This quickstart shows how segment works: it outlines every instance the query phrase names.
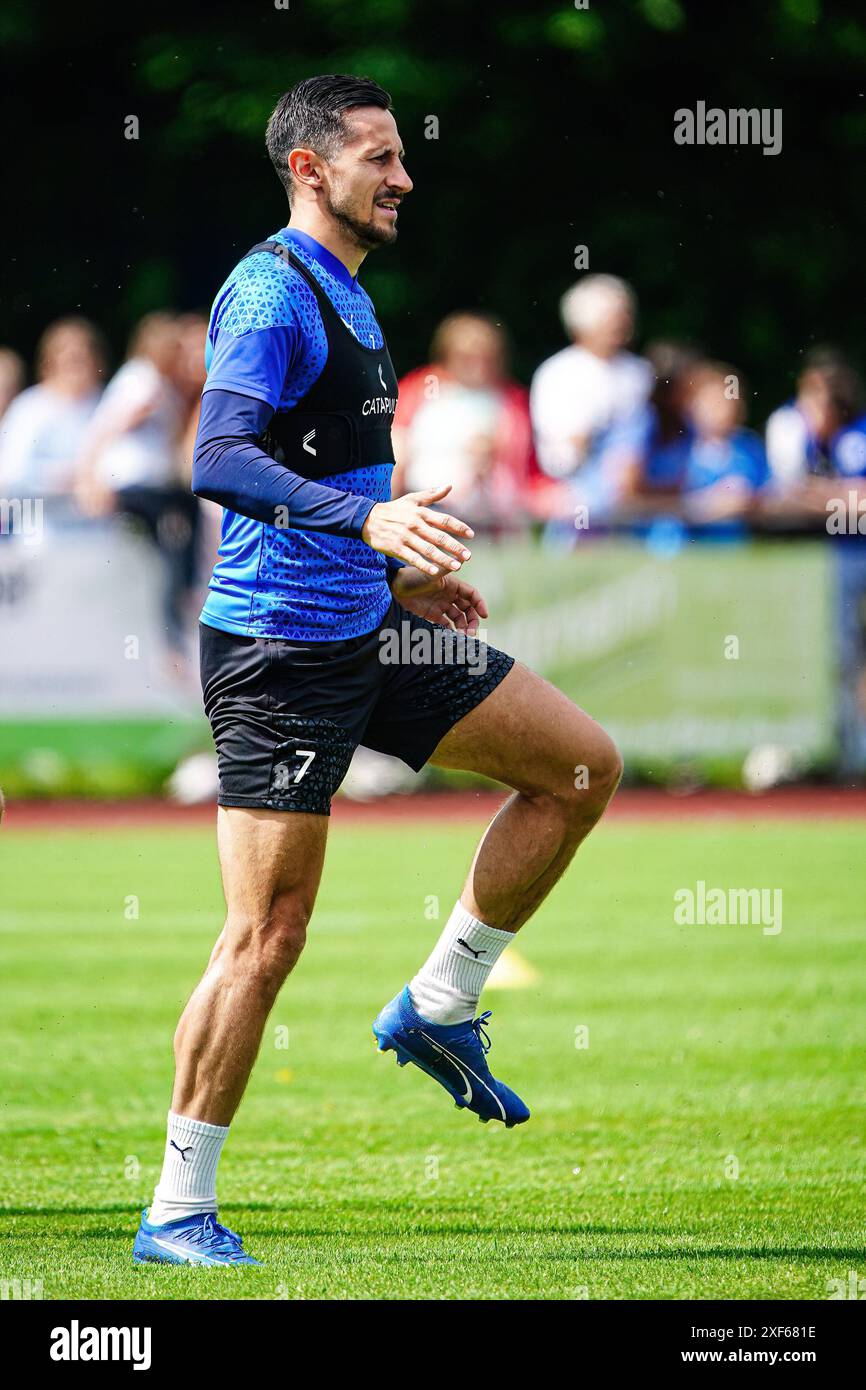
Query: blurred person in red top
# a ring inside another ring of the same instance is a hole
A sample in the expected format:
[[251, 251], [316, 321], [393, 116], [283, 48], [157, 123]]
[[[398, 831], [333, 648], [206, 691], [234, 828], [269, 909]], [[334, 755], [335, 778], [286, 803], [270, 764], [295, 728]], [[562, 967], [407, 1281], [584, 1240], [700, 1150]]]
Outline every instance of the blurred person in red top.
[[500, 532], [520, 530], [527, 524], [532, 484], [536, 474], [527, 391], [507, 376], [507, 339], [503, 328], [491, 317], [477, 312], [457, 312], [446, 317], [436, 330], [431, 347], [431, 363], [408, 373], [399, 383], [399, 397], [392, 434], [396, 460], [391, 495], [395, 496], [452, 482], [448, 505], [475, 528]]

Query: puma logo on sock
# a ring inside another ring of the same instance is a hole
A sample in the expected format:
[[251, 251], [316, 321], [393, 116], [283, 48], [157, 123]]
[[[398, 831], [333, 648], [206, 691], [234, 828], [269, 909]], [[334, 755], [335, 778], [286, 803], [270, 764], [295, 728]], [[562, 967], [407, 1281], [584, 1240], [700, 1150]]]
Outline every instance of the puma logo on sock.
[[170, 1140], [170, 1145], [176, 1149], [181, 1155], [182, 1162], [186, 1163], [185, 1153], [192, 1151], [193, 1146], [187, 1146], [186, 1148], [182, 1148], [176, 1144], [174, 1140]]
[[472, 953], [477, 960], [484, 952], [475, 950], [462, 938], [457, 938], [457, 944], [459, 944]]

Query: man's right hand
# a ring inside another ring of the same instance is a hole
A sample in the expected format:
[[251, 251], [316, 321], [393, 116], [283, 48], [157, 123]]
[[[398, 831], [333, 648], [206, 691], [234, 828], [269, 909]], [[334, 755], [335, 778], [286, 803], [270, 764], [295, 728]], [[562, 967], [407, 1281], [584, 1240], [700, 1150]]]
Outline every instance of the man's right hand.
[[390, 502], [375, 504], [364, 522], [361, 533], [362, 538], [374, 551], [400, 560], [434, 577], [458, 570], [463, 562], [470, 558], [470, 551], [454, 537], [472, 538], [475, 532], [457, 517], [431, 510], [432, 504], [442, 500], [451, 490], [451, 484], [438, 488], [411, 493]]

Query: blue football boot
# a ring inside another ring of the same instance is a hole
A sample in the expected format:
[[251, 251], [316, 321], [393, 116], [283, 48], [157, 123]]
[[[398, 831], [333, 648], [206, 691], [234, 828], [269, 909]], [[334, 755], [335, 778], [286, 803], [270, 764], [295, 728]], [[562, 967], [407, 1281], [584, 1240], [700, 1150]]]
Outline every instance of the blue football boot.
[[511, 1128], [528, 1120], [530, 1113], [523, 1101], [503, 1083], [492, 1076], [486, 1059], [491, 1043], [484, 1025], [491, 1015], [489, 1010], [472, 1022], [444, 1025], [430, 1023], [415, 1011], [408, 986], [381, 1010], [372, 1027], [380, 1052], [395, 1051], [399, 1067], [411, 1062], [438, 1082], [454, 1099], [457, 1107], [472, 1110], [484, 1124], [494, 1118]]
[[259, 1265], [260, 1263], [244, 1251], [241, 1237], [218, 1222], [215, 1213], [198, 1214], [159, 1225], [150, 1225], [145, 1209], [134, 1244], [133, 1259], [135, 1263], [152, 1263], [211, 1265]]

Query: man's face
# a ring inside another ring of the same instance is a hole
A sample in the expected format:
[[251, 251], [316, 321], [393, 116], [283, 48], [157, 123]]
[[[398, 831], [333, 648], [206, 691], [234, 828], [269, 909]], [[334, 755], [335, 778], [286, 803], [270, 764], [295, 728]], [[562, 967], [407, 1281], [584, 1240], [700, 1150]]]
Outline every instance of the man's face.
[[581, 340], [592, 351], [605, 358], [612, 357], [625, 348], [631, 339], [634, 328], [634, 323], [629, 301], [619, 293], [612, 292], [606, 296], [603, 310], [599, 312], [592, 329], [581, 336]]
[[503, 370], [502, 344], [499, 336], [493, 328], [483, 321], [467, 318], [452, 329], [443, 364], [451, 376], [460, 384], [471, 389], [479, 390], [495, 386], [501, 378]]
[[699, 378], [692, 393], [689, 406], [689, 414], [698, 433], [703, 437], [716, 438], [725, 438], [742, 423], [743, 410], [740, 400], [726, 395], [726, 379], [713, 373]]
[[62, 380], [70, 391], [83, 394], [93, 389], [99, 378], [99, 364], [90, 337], [75, 326], [71, 325], [57, 332], [44, 368], [45, 377], [54, 381]]
[[326, 207], [333, 217], [347, 229], [365, 250], [392, 243], [397, 237], [398, 208], [402, 197], [412, 190], [413, 184], [402, 164], [403, 151], [393, 114], [375, 107], [357, 107], [343, 114], [347, 138], [342, 148], [332, 161], [323, 165], [323, 178]]
[[797, 402], [801, 410], [806, 417], [815, 436], [821, 440], [826, 440], [841, 427], [842, 419], [833, 397], [830, 385], [823, 372], [813, 369], [808, 369], [801, 375], [798, 385]]

